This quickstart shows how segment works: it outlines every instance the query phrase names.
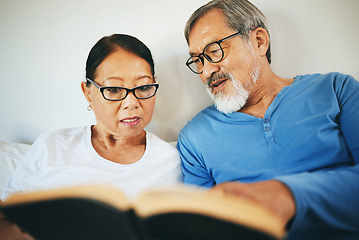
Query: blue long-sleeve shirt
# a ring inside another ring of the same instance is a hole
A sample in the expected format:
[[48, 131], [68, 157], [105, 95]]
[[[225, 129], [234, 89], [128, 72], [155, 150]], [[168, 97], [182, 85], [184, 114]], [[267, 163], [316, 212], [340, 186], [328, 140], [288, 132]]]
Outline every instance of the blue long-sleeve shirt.
[[297, 76], [292, 84], [282, 89], [270, 105], [262, 119], [240, 112], [225, 114], [220, 112], [213, 106], [206, 108], [192, 119], [180, 132], [178, 146], [182, 160], [185, 183], [209, 187], [228, 181], [253, 182], [272, 179], [280, 180], [290, 188], [294, 196], [296, 204], [296, 212], [287, 239], [316, 239], [320, 236], [326, 239], [359, 239], [359, 86], [359, 82], [350, 76], [336, 73]]

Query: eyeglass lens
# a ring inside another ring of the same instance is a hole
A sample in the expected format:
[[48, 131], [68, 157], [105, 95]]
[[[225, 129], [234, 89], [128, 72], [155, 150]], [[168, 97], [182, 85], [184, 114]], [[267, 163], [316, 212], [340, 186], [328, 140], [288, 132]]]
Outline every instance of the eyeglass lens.
[[217, 41], [206, 46], [202, 54], [198, 55], [199, 56], [194, 56], [189, 59], [188, 58], [187, 64], [193, 72], [200, 73], [203, 71], [203, 66], [204, 62], [203, 55], [209, 62], [216, 63], [222, 60], [223, 56], [223, 51], [221, 47]]
[[103, 94], [106, 100], [121, 100], [125, 98], [128, 94], [128, 92], [133, 92], [136, 98], [140, 99], [144, 99], [149, 98], [155, 95], [157, 89], [157, 85], [142, 85], [144, 86], [140, 86], [133, 89], [129, 89], [117, 87], [104, 87], [103, 90]]
[[186, 65], [195, 73], [200, 74], [203, 72], [204, 62], [204, 58], [206, 58], [209, 62], [216, 63], [220, 62], [223, 58], [224, 57], [224, 53], [220, 43], [236, 36], [242, 33], [239, 30], [238, 32], [233, 34], [218, 41], [208, 44], [204, 49], [202, 53], [196, 56], [192, 56], [187, 60]]

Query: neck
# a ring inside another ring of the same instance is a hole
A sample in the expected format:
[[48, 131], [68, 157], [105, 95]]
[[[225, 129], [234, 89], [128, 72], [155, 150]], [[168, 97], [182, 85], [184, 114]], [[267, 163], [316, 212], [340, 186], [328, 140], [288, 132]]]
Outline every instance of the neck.
[[143, 131], [139, 134], [134, 136], [122, 136], [116, 133], [103, 129], [100, 126], [96, 125], [92, 127], [92, 139], [96, 139], [98, 141], [106, 148], [121, 148], [131, 146], [145, 145], [146, 139], [146, 135], [145, 131]]
[[259, 79], [257, 80], [256, 84], [251, 87], [250, 91], [250, 95], [247, 102], [243, 108], [238, 111], [261, 118], [263, 118], [268, 108], [274, 99], [281, 90], [286, 86], [290, 85], [293, 81], [293, 79], [287, 79], [281, 78], [276, 75], [270, 71], [270, 73], [261, 75]]
[[139, 135], [128, 137], [124, 136], [120, 136], [109, 131], [104, 131], [97, 125], [92, 127], [92, 134], [91, 136], [92, 144], [97, 153], [104, 158], [111, 161], [123, 164], [130, 164], [135, 162], [139, 160], [143, 155], [145, 151], [146, 147], [146, 132], [142, 131]]

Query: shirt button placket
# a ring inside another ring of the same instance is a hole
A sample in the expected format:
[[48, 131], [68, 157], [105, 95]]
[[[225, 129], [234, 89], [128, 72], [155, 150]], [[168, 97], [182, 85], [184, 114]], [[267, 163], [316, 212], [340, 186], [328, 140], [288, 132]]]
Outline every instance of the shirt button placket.
[[269, 118], [264, 118], [263, 121], [263, 126], [265, 133], [268, 143], [273, 141], [273, 137], [271, 129], [270, 120]]

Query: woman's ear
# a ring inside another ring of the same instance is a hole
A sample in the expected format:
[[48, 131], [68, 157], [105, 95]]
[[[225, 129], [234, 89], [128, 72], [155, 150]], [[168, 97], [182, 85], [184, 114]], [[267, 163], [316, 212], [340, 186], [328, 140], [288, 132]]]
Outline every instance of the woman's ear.
[[91, 105], [92, 101], [90, 93], [91, 92], [89, 87], [85, 86], [88, 84], [85, 82], [81, 82], [81, 88], [85, 97], [91, 107]]
[[260, 56], [262, 57], [266, 57], [266, 53], [268, 49], [269, 45], [269, 35], [267, 31], [263, 28], [261, 27], [259, 27], [252, 31], [251, 35], [253, 46], [256, 49], [260, 52]]

